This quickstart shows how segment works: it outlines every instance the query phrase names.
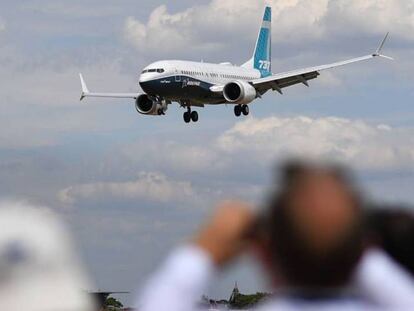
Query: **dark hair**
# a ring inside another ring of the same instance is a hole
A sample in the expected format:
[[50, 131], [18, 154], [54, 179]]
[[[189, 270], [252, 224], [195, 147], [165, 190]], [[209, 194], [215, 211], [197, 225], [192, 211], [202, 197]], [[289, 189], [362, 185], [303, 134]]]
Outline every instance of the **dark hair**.
[[414, 276], [414, 214], [407, 209], [399, 206], [376, 206], [367, 212], [368, 228], [368, 232], [371, 238], [380, 246], [395, 260], [400, 264]]
[[[270, 197], [266, 222], [273, 263], [292, 287], [306, 287], [323, 288], [344, 286], [349, 279], [362, 253], [362, 232], [359, 217], [361, 206], [360, 198], [353, 189], [350, 179], [342, 168], [337, 167], [317, 166], [301, 162], [293, 162], [284, 166], [279, 191], [274, 192]], [[341, 183], [348, 190], [357, 211], [357, 218], [354, 224], [347, 229], [347, 234], [340, 239], [331, 247], [321, 253], [313, 251], [309, 246], [307, 238], [294, 227], [292, 216], [288, 211], [290, 207], [293, 192], [303, 177], [309, 173], [321, 171]]]

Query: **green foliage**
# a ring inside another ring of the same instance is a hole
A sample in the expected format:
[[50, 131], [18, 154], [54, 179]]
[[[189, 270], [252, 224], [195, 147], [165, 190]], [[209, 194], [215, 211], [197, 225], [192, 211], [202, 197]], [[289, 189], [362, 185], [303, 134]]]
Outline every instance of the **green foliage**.
[[112, 297], [108, 297], [105, 303], [105, 306], [108, 307], [121, 308], [123, 307], [123, 304], [119, 301], [116, 299]]
[[232, 302], [230, 306], [233, 308], [238, 309], [246, 309], [254, 306], [257, 304], [262, 300], [268, 296], [268, 294], [259, 292], [258, 293], [250, 295], [237, 294]]

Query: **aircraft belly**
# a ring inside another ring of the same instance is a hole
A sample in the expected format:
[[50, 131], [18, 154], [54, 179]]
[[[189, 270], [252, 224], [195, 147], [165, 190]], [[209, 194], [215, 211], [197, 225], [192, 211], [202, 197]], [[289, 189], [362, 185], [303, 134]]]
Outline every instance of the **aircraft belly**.
[[174, 100], [192, 100], [202, 102], [207, 102], [213, 98], [216, 97], [214, 93], [210, 91], [210, 88], [213, 84], [186, 76], [175, 76], [171, 77], [163, 78], [140, 83], [142, 90], [149, 95], [162, 97]]

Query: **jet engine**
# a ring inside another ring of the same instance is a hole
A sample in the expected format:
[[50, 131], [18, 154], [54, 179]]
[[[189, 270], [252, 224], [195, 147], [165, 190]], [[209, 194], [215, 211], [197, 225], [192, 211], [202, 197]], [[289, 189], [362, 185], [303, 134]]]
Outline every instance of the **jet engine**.
[[147, 95], [146, 94], [142, 94], [137, 98], [135, 103], [135, 107], [138, 113], [148, 115], [163, 115], [167, 111], [169, 102], [165, 100], [155, 100], [151, 98]]
[[249, 103], [253, 101], [257, 97], [257, 93], [254, 87], [250, 84], [246, 82], [242, 81], [233, 81], [235, 82], [230, 82], [225, 85], [223, 89], [223, 95], [227, 102], [244, 105]]

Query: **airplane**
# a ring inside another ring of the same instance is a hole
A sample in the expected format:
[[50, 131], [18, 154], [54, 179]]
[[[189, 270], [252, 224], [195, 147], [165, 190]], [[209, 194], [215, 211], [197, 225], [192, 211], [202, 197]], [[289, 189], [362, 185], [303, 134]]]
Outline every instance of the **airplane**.
[[183, 115], [184, 123], [198, 122], [198, 112], [191, 109], [195, 107], [202, 107], [209, 105], [230, 104], [234, 105], [234, 114], [238, 117], [242, 115], [247, 116], [249, 112], [249, 104], [270, 90], [283, 94], [283, 89], [292, 85], [301, 84], [309, 87], [308, 81], [317, 78], [321, 71], [379, 57], [394, 59], [380, 53], [388, 37], [388, 32], [375, 52], [371, 54], [343, 61], [312, 67], [273, 74], [272, 70], [271, 47], [271, 19], [272, 12], [271, 7], [266, 7], [252, 58], [240, 66], [236, 66], [229, 63], [222, 63], [218, 64], [177, 60], [168, 60], [155, 62], [144, 68], [139, 79], [139, 84], [144, 93], [102, 93], [90, 92], [81, 73], [80, 76], [82, 91], [80, 100], [89, 97], [118, 98], [129, 98], [135, 100], [135, 107], [138, 113], [145, 115], [165, 115], [169, 105], [176, 101], [181, 107], [188, 109]]

